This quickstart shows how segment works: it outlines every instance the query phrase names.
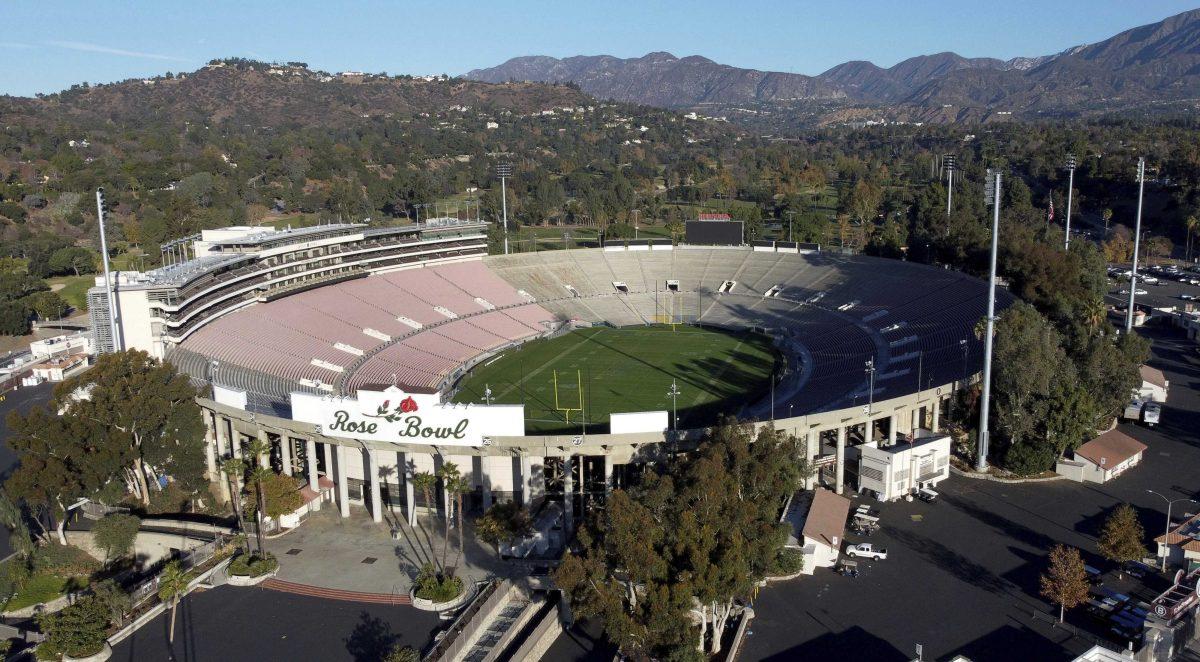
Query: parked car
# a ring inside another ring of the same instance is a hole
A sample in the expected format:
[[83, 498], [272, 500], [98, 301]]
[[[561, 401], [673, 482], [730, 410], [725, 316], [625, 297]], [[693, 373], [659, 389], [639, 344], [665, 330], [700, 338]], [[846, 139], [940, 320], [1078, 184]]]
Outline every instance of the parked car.
[[1129, 420], [1136, 421], [1141, 420], [1143, 407], [1143, 402], [1139, 399], [1134, 398], [1131, 402], [1127, 404], [1122, 413], [1122, 418]]
[[1134, 578], [1141, 579], [1152, 572], [1153, 572], [1149, 567], [1142, 563], [1137, 561], [1128, 561], [1123, 566], [1123, 572]]
[[939, 495], [937, 492], [929, 488], [921, 488], [916, 495], [919, 499], [928, 503], [932, 503], [936, 501]]
[[1200, 300], [1200, 296], [1185, 294], [1178, 296], [1178, 298], [1184, 301], [1195, 301]]
[[887, 558], [887, 552], [886, 548], [876, 548], [872, 543], [861, 543], [856, 545], [852, 544], [847, 546], [846, 553], [848, 556], [855, 557], [869, 558], [877, 560], [883, 560]]
[[1152, 427], [1159, 423], [1161, 414], [1161, 406], [1159, 403], [1151, 402], [1147, 402], [1142, 409], [1142, 421], [1148, 426]]

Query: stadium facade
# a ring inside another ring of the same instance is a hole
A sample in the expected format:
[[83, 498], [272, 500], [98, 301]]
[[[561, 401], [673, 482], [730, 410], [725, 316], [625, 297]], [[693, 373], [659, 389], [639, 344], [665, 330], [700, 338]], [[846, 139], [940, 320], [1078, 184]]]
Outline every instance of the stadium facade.
[[[449, 404], [457, 381], [473, 367], [529, 340], [592, 324], [624, 326], [666, 322], [758, 330], [771, 336], [788, 364], [766, 400], [746, 404], [738, 414], [796, 434], [817, 471], [811, 479], [841, 491], [847, 479], [847, 445], [869, 441], [884, 446], [937, 431], [952, 393], [977, 377], [982, 353], [975, 326], [986, 310], [986, 283], [957, 272], [900, 261], [797, 250], [792, 244], [721, 247], [632, 242], [604, 247], [487, 257], [485, 224], [434, 218], [427, 223], [387, 229], [347, 223], [292, 230], [236, 228], [204, 232], [179, 244], [179, 262], [147, 273], [119, 273], [114, 279], [118, 337], [113, 337], [102, 277], [88, 295], [100, 349], [141, 349], [173, 363], [202, 389], [209, 475], [228, 493], [218, 469], [219, 457], [241, 456], [249, 440], [262, 439], [273, 449], [262, 461], [308, 481], [310, 489], [348, 515], [352, 505], [364, 505], [378, 522], [389, 508], [414, 518], [418, 504], [411, 477], [453, 461], [473, 483], [475, 503], [486, 507], [495, 499], [569, 499], [568, 518], [584, 510], [589, 500], [622, 483], [626, 470], [669, 448], [686, 447], [704, 435], [704, 429], [664, 430], [659, 416], [632, 417], [653, 423], [616, 434], [525, 435], [523, 405]], [[949, 472], [944, 457], [921, 473], [933, 481]], [[1001, 309], [1012, 299], [1000, 292]]]

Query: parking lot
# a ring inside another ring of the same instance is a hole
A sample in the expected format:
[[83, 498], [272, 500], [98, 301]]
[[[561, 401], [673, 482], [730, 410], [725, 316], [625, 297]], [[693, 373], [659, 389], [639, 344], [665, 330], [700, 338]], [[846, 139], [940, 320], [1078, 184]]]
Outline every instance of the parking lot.
[[[916, 644], [924, 644], [924, 659], [944, 659], [960, 653], [974, 660], [1069, 659], [1093, 645], [1088, 637], [1077, 637], [1032, 616], [1035, 611], [1057, 614], [1057, 610], [1038, 596], [1038, 581], [1049, 548], [1060, 542], [1081, 548], [1088, 563], [1104, 570], [1112, 565], [1096, 556], [1096, 536], [1110, 510], [1124, 501], [1133, 505], [1147, 531], [1147, 546], [1165, 527], [1164, 502], [1145, 490], [1151, 489], [1176, 497], [1197, 497], [1195, 477], [1200, 465], [1200, 353], [1175, 330], [1146, 329], [1145, 334], [1156, 340], [1151, 364], [1164, 370], [1172, 387], [1158, 428], [1124, 425], [1122, 429], [1149, 445], [1142, 465], [1104, 486], [1063, 481], [1017, 484], [952, 477], [937, 487], [942, 499], [930, 505], [922, 502], [885, 504], [855, 498], [878, 507], [882, 528], [868, 539], [847, 533], [848, 543], [868, 541], [889, 549], [886, 561], [860, 560], [858, 578], [841, 577], [828, 570], [763, 589], [755, 605], [757, 616], [746, 644], [745, 659], [788, 659], [798, 656], [854, 656], [860, 659], [913, 659]], [[1138, 591], [1143, 599], [1157, 594], [1156, 578], [1150, 577], [1151, 587], [1138, 590], [1138, 582], [1110, 583], [1123, 592]], [[1067, 621], [1095, 628], [1080, 608]], [[1188, 504], [1178, 504], [1172, 514], [1176, 522], [1185, 517]]]

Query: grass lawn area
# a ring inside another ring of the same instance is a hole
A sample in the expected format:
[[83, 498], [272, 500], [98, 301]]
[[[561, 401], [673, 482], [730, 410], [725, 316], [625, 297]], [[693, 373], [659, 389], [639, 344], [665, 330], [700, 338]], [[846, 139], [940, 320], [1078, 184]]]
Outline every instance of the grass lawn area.
[[[491, 388], [494, 403], [525, 404], [527, 434], [578, 433], [581, 416], [585, 414], [589, 433], [607, 432], [610, 413], [671, 410], [672, 398], [667, 395], [673, 379], [677, 381], [679, 423], [682, 428], [711, 423], [720, 413], [731, 413], [765, 395], [779, 358], [769, 338], [761, 335], [687, 326], [655, 326], [643, 327], [596, 327], [577, 330], [555, 338], [530, 342], [476, 368], [461, 381], [455, 402], [482, 402], [485, 388]], [[570, 412], [570, 424], [555, 404], [555, 370], [558, 377], [558, 407], [586, 409]]]
[[24, 588], [17, 592], [9, 602], [4, 606], [5, 610], [12, 611], [51, 601], [64, 594], [72, 585], [73, 579], [51, 574], [36, 574], [28, 580]]
[[63, 286], [58, 292], [72, 307], [81, 312], [87, 310], [86, 295], [87, 290], [93, 286], [95, 281], [93, 275], [72, 276], [53, 278], [46, 281], [53, 287], [60, 282]]

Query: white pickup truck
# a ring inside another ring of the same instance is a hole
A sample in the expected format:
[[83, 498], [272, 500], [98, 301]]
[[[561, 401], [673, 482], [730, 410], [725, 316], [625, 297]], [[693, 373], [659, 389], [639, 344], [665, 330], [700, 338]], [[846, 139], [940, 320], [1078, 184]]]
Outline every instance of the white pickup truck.
[[861, 543], [856, 545], [852, 544], [848, 545], [845, 551], [848, 556], [859, 558], [869, 558], [879, 560], [883, 560], [887, 558], [887, 550], [884, 548], [878, 548], [870, 543]]

